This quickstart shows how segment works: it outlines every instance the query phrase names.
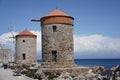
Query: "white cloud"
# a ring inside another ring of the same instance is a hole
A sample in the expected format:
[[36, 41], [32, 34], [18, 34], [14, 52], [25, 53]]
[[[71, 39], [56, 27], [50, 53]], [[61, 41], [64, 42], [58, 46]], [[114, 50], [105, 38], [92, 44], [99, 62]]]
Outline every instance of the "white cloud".
[[14, 51], [14, 45], [15, 47], [14, 43], [15, 45], [14, 38], [11, 37], [13, 37], [17, 34], [19, 33], [15, 32], [7, 32], [9, 33], [5, 33], [1, 35], [0, 36], [0, 43], [4, 49], [5, 48], [12, 49], [13, 53]]
[[33, 33], [36, 35], [37, 35], [37, 51], [40, 52], [41, 50], [41, 31], [30, 31]]
[[16, 32], [7, 32], [9, 33], [5, 33], [1, 35], [0, 36], [0, 41], [1, 43], [5, 43], [9, 41], [12, 41], [12, 37], [16, 35], [18, 33]]
[[[88, 55], [89, 58], [89, 54], [96, 54], [96, 56], [100, 57], [98, 56], [102, 54], [98, 54], [98, 52], [105, 53], [110, 53], [110, 55], [113, 54], [111, 55], [115, 54], [119, 54], [120, 56], [120, 38], [112, 38], [100, 35], [92, 35], [86, 36], [74, 35], [74, 48], [75, 52], [74, 50], [76, 56], [79, 57], [79, 54], [81, 58], [83, 54], [81, 53], [84, 53], [84, 55]], [[14, 49], [13, 41], [14, 40], [8, 37], [12, 37], [11, 32], [8, 32], [9, 33], [5, 33], [1, 35], [0, 36], [0, 43], [5, 45], [7, 49], [8, 48]], [[37, 50], [40, 54], [41, 50], [41, 31], [30, 31], [37, 35]], [[12, 32], [12, 33], [16, 35], [18, 33], [16, 32]], [[105, 56], [107, 55], [103, 55], [101, 56]]]
[[75, 52], [97, 52], [101, 51], [106, 52], [112, 52], [110, 51], [120, 53], [120, 38], [111, 38], [100, 35], [91, 35], [89, 36], [74, 36], [74, 42]]

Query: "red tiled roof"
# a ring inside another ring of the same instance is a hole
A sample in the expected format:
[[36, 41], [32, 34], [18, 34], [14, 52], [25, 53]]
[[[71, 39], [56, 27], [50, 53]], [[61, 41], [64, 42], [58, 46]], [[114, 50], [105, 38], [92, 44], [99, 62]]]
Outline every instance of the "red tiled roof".
[[37, 36], [28, 30], [26, 28], [25, 30], [17, 35], [15, 36], [17, 37], [21, 36], [19, 37], [24, 36], [31, 36], [35, 37]]
[[73, 22], [74, 18], [70, 16], [58, 9], [53, 10], [52, 12], [41, 18], [41, 25], [51, 24], [55, 23], [58, 24], [56, 23], [64, 24], [68, 24], [73, 25]]
[[59, 9], [55, 9], [55, 10], [45, 16], [45, 17], [50, 16], [70, 16], [60, 10]]

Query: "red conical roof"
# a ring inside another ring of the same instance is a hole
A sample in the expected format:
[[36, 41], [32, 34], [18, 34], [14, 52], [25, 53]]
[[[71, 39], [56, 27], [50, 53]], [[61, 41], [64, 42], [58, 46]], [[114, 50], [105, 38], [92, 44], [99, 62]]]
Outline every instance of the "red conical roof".
[[42, 17], [40, 21], [41, 21], [41, 25], [52, 24], [68, 24], [73, 25], [73, 22], [74, 18], [70, 16], [58, 9], [56, 9], [54, 10], [45, 16]]
[[31, 37], [35, 37], [37, 36], [28, 30], [26, 28], [25, 30], [17, 35], [15, 36], [18, 37], [25, 37], [23, 36], [27, 37], [25, 36]]
[[60, 10], [56, 8], [55, 10], [45, 16], [45, 17], [50, 16], [70, 16]]

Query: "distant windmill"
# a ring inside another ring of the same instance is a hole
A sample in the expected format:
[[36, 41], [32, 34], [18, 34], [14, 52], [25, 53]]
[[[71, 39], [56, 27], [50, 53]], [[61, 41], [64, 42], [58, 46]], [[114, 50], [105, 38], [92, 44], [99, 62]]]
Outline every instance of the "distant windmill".
[[13, 48], [14, 46], [13, 50], [14, 48], [13, 52], [15, 52], [15, 32], [14, 34], [15, 30], [15, 26], [9, 28], [8, 29], [11, 34], [9, 38], [11, 38], [13, 43]]
[[11, 28], [9, 28], [7, 29], [11, 32], [11, 36], [8, 38], [12, 38], [13, 39], [13, 43], [15, 43], [15, 33], [14, 35], [15, 30], [15, 26]]

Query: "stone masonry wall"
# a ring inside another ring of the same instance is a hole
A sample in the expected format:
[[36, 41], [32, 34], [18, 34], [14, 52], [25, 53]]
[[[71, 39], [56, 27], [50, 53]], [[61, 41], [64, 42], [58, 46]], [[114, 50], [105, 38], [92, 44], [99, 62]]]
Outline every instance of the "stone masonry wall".
[[[74, 56], [73, 41], [73, 27], [72, 25], [62, 24], [48, 24], [50, 25], [46, 25], [42, 26], [42, 58], [43, 62], [42, 60], [43, 63], [41, 64], [46, 66], [49, 65], [49, 67], [53, 67], [51, 66], [55, 67], [56, 65], [56, 67], [60, 66], [59, 67], [63, 66], [63, 67], [67, 66], [69, 67], [74, 65]], [[56, 62], [52, 62], [52, 50], [56, 50], [57, 52], [57, 60]], [[56, 32], [53, 32], [53, 26], [56, 26]]]
[[1, 63], [6, 62], [12, 62], [12, 57], [11, 50], [9, 49], [0, 49], [0, 63], [3, 62]]
[[[19, 63], [24, 63], [24, 64], [28, 63], [32, 64], [30, 63], [36, 63], [37, 59], [36, 61], [37, 57], [36, 59], [36, 38], [26, 37], [24, 38], [17, 38], [16, 41], [16, 56], [15, 54], [16, 58], [15, 57], [16, 60], [15, 61]], [[27, 59], [23, 60], [23, 55], [21, 54], [25, 54], [26, 58]]]

